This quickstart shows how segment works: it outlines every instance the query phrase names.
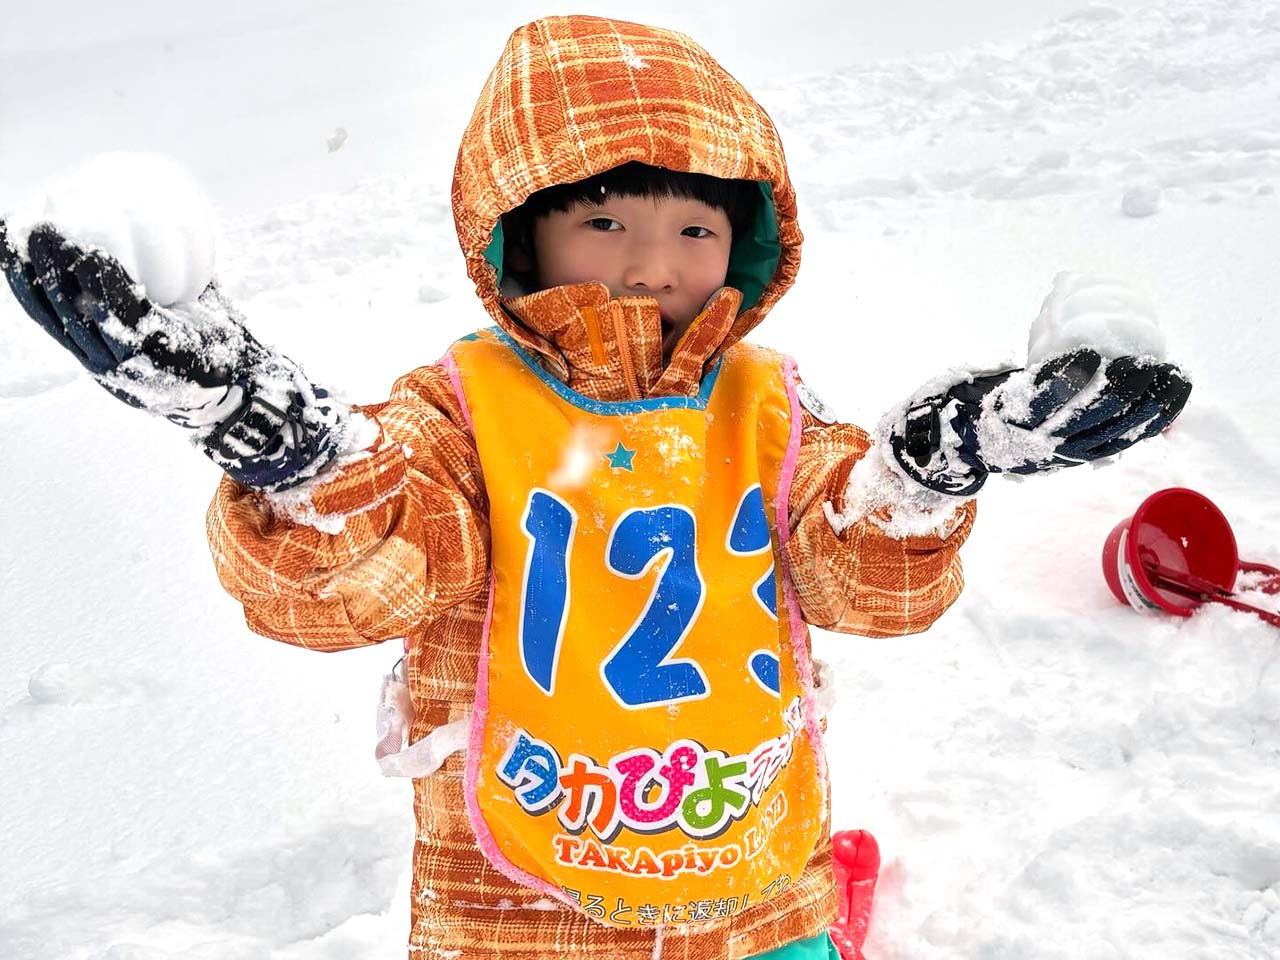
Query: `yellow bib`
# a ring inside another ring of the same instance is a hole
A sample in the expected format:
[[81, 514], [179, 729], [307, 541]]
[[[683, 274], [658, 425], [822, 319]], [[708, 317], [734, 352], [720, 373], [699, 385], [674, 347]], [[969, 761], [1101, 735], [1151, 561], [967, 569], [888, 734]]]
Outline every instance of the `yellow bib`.
[[607, 403], [582, 397], [548, 375], [504, 333], [488, 331], [455, 344], [447, 360], [473, 427], [490, 504], [492, 584], [467, 765], [467, 803], [479, 843], [493, 864], [514, 880], [576, 905], [590, 917], [615, 926], [687, 923], [724, 918], [773, 897], [799, 877], [818, 839], [825, 799], [824, 771], [815, 751], [810, 671], [796, 604], [779, 571], [778, 502], [783, 508], [799, 427], [781, 356], [739, 344], [707, 377], [698, 396]]

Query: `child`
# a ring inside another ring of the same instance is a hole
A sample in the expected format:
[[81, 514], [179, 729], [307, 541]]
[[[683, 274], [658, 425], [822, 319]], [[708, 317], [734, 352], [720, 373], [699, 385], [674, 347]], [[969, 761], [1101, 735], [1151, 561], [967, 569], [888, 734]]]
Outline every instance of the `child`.
[[226, 472], [207, 516], [217, 574], [258, 634], [326, 652], [404, 637], [414, 747], [388, 764], [415, 775], [411, 957], [828, 957], [835, 902], [821, 727], [805, 625], [875, 637], [923, 631], [953, 602], [963, 585], [957, 552], [974, 522], [973, 495], [991, 471], [1033, 473], [1109, 455], [1159, 430], [1177, 415], [1190, 389], [1175, 368], [1078, 349], [1029, 370], [938, 380], [884, 417], [875, 437], [831, 419], [785, 358], [742, 342], [794, 281], [802, 239], [780, 141], [765, 111], [693, 41], [674, 32], [590, 17], [552, 17], [516, 30], [486, 85], [459, 152], [452, 201], [467, 269], [496, 327], [463, 339], [439, 363], [406, 373], [385, 403], [351, 409], [308, 381], [296, 364], [254, 340], [214, 285], [196, 303], [161, 309], [142, 298], [116, 262], [45, 225], [3, 241], [6, 276], [25, 308], [118, 397], [178, 422]]

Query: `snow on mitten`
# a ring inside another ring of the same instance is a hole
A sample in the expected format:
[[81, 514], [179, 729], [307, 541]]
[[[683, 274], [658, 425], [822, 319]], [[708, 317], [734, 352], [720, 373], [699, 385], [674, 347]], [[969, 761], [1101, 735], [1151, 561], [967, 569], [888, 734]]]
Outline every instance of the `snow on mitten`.
[[196, 300], [163, 307], [148, 300], [117, 260], [100, 250], [84, 248], [66, 238], [52, 224], [41, 224], [31, 232], [25, 257], [10, 241], [0, 220], [0, 268], [23, 309], [88, 370], [97, 383], [122, 400], [190, 430], [193, 443], [239, 483], [270, 492], [292, 488], [313, 477], [336, 457], [357, 427], [368, 422], [309, 380], [296, 363], [257, 341], [245, 327], [243, 318], [213, 281]]
[[1165, 429], [1179, 415], [1191, 391], [1191, 383], [1177, 366], [1145, 357], [1121, 356], [1107, 361], [1095, 350], [1083, 348], [1053, 356], [1023, 369], [1011, 369], [989, 374], [957, 374], [933, 380], [881, 418], [875, 438], [900, 473], [930, 491], [952, 497], [969, 497], [977, 493], [991, 473], [1032, 474], [1052, 471], [1109, 457]]

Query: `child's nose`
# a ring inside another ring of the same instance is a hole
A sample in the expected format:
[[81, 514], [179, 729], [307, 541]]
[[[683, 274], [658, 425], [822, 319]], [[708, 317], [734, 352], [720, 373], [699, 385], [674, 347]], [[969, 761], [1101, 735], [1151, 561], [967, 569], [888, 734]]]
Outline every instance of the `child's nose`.
[[641, 293], [672, 290], [676, 282], [676, 271], [673, 259], [652, 247], [644, 247], [637, 250], [629, 262], [623, 273], [623, 282], [628, 289]]

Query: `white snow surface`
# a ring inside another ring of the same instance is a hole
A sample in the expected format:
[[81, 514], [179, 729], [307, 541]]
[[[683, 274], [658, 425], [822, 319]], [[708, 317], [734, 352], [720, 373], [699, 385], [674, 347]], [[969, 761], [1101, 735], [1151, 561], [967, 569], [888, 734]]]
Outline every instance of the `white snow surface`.
[[35, 196], [19, 203], [10, 217], [11, 237], [19, 252], [25, 255], [28, 235], [37, 224], [47, 222], [58, 226], [62, 234], [88, 249], [101, 249], [115, 257], [151, 300], [161, 305], [195, 301], [209, 284], [214, 269], [215, 249], [213, 217], [209, 204], [189, 174], [167, 157], [117, 151], [96, 155], [72, 171], [46, 184]]
[[[1209, 495], [1231, 519], [1243, 558], [1280, 565], [1280, 321], [1275, 246], [1280, 230], [1280, 7], [1260, 0], [1176, 0], [1156, 6], [1046, 6], [1037, 30], [1024, 5], [984, 35], [955, 30], [957, 47], [882, 59], [829, 41], [847, 22], [829, 5], [770, 22], [629, 6], [626, 16], [685, 26], [753, 90], [780, 125], [798, 190], [807, 245], [799, 281], [755, 336], [796, 356], [805, 379], [851, 420], [870, 427], [883, 408], [938, 371], [1017, 355], [1046, 288], [1061, 270], [1119, 278], [1149, 292], [1172, 357], [1196, 375], [1191, 404], [1173, 429], [1102, 470], [1080, 468], [982, 491], [960, 601], [925, 635], [877, 640], [816, 632], [815, 647], [838, 677], [828, 736], [836, 826], [872, 830], [885, 855], [867, 958], [1275, 960], [1280, 945], [1280, 630], [1217, 606], [1188, 619], [1140, 617], [1110, 597], [1098, 559], [1107, 532], [1154, 489], [1182, 485]], [[17, 960], [351, 960], [405, 955], [412, 821], [408, 784], [381, 779], [372, 755], [379, 680], [400, 655], [395, 643], [326, 658], [254, 636], [213, 576], [203, 521], [218, 469], [182, 444], [179, 430], [112, 401], [5, 296], [0, 296], [0, 627], [0, 956]], [[220, 278], [258, 335], [358, 401], [382, 400], [394, 378], [487, 321], [468, 284], [448, 211], [448, 154], [509, 28], [530, 16], [400, 4], [354, 28], [346, 5], [229, 4], [225, 23], [83, 6], [87, 27], [61, 7], [26, 5], [1, 39], [0, 209], [20, 200], [42, 151], [115, 149], [118, 131], [142, 129], [205, 179], [223, 218]], [[754, 30], [815, 52], [754, 65], [741, 36]], [[416, 72], [438, 46], [457, 73], [443, 89]], [[937, 16], [991, 23], [996, 6], [976, 3]], [[425, 84], [409, 112], [395, 98], [417, 80]], [[386, 71], [361, 67], [368, 51], [404, 51], [382, 57]], [[140, 79], [164, 67], [164, 98]], [[337, 127], [350, 133], [341, 150], [324, 145]], [[864, 35], [875, 18], [848, 13]]]
[[1149, 300], [1122, 280], [1063, 271], [1054, 278], [1053, 287], [1045, 299], [1029, 333], [1028, 363], [1032, 364], [1079, 347], [1091, 347], [1106, 358], [1133, 355], [1163, 360], [1166, 353], [1166, 343]]

